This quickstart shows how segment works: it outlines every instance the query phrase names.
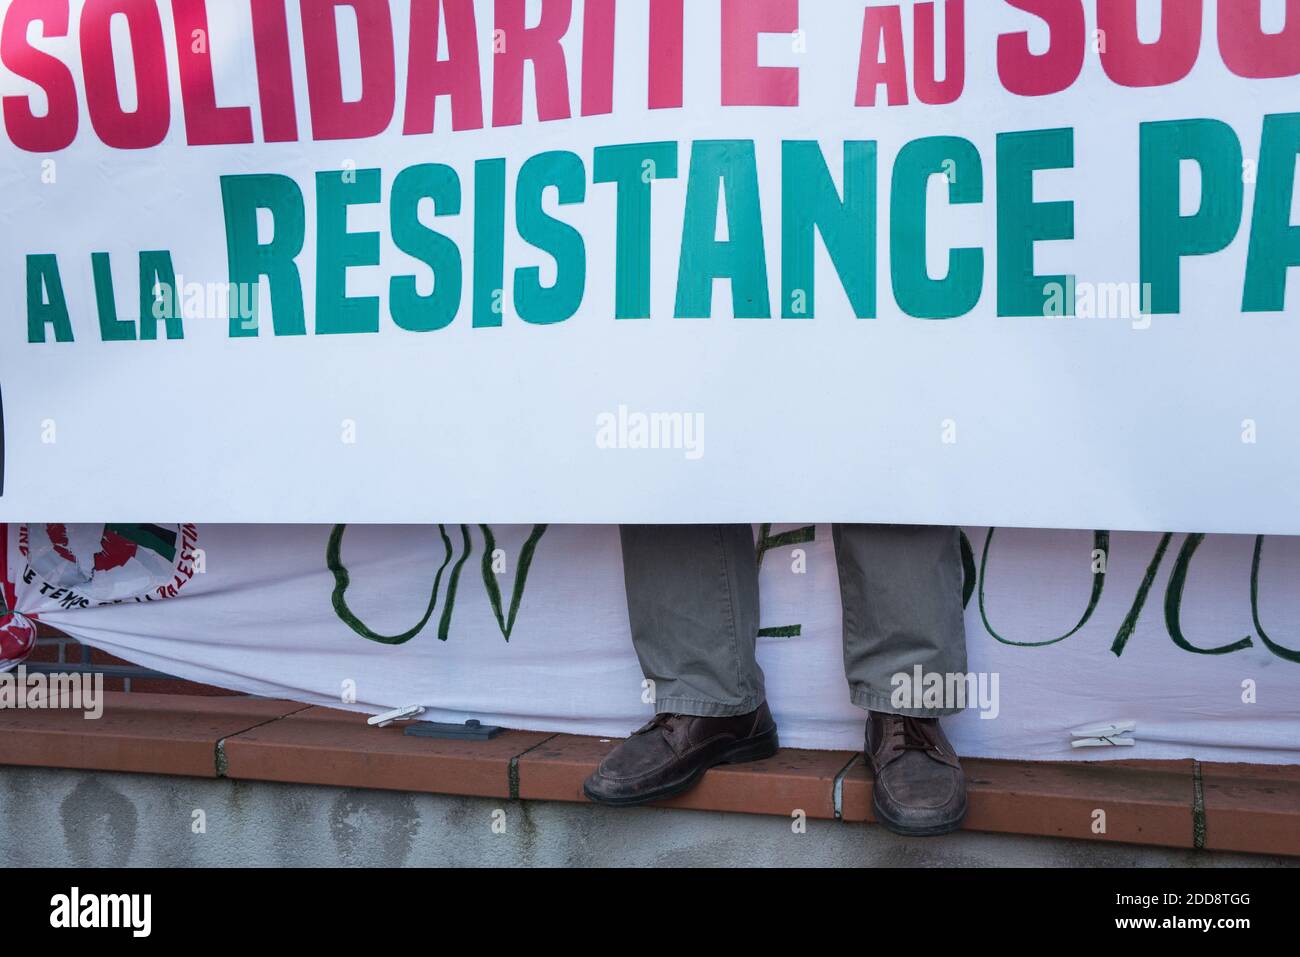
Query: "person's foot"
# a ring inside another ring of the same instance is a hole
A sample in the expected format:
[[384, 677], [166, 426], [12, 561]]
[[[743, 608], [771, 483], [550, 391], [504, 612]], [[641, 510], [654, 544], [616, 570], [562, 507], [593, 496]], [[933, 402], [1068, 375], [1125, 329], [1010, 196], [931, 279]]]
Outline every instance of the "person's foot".
[[967, 808], [965, 780], [957, 755], [935, 719], [915, 718], [873, 711], [868, 713], [865, 754], [874, 774], [873, 805], [877, 821], [892, 832], [907, 836], [923, 836], [943, 834], [959, 829]]
[[633, 806], [669, 798], [691, 788], [709, 768], [721, 764], [750, 762], [774, 756], [779, 748], [777, 729], [765, 702], [758, 709], [745, 715], [730, 717], [703, 717], [675, 714], [660, 714], [611, 751], [584, 784], [584, 795], [593, 802], [610, 806]]

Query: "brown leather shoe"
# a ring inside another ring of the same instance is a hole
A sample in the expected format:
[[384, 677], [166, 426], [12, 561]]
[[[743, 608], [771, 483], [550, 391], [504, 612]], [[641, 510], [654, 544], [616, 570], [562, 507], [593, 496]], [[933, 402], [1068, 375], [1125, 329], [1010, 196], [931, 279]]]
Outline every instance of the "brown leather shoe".
[[777, 729], [765, 702], [758, 709], [745, 715], [730, 717], [705, 717], [661, 713], [609, 753], [584, 784], [584, 793], [590, 801], [609, 806], [632, 806], [669, 798], [689, 789], [711, 767], [721, 764], [750, 762], [774, 756], [779, 747]]
[[923, 836], [943, 834], [959, 829], [967, 809], [965, 780], [957, 755], [935, 719], [909, 717], [873, 711], [868, 713], [865, 754], [874, 772], [873, 805], [877, 821], [892, 832], [907, 836]]

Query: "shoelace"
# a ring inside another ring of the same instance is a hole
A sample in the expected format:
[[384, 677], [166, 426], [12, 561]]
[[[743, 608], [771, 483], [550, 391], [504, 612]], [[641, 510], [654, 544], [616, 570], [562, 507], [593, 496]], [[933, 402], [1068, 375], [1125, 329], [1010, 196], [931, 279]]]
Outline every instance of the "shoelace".
[[915, 750], [927, 752], [938, 747], [926, 735], [917, 719], [905, 716], [894, 716], [890, 723], [889, 733], [891, 738], [901, 736], [902, 742], [900, 746], [900, 750]]
[[639, 729], [635, 734], [642, 734], [647, 733], [658, 728], [667, 728], [673, 719], [680, 717], [680, 715], [667, 713], [657, 714], [657, 716]]

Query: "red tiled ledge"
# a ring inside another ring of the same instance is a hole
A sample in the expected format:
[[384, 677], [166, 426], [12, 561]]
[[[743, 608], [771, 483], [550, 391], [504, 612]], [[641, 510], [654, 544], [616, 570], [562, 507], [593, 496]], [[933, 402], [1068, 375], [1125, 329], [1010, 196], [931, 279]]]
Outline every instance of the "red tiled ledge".
[[[108, 692], [102, 718], [88, 722], [76, 711], [0, 710], [0, 764], [139, 772], [534, 800], [583, 801], [580, 784], [617, 740], [509, 730], [486, 742], [407, 737], [400, 726], [372, 728], [356, 713], [265, 699]], [[1023, 762], [966, 759], [971, 804], [966, 826], [970, 830], [1164, 846], [1300, 856], [1300, 767], [1216, 764], [1191, 761]], [[858, 752], [785, 749], [768, 761], [714, 769], [689, 793], [662, 805], [667, 807], [789, 816], [800, 810], [813, 819], [871, 822], [871, 776]]]

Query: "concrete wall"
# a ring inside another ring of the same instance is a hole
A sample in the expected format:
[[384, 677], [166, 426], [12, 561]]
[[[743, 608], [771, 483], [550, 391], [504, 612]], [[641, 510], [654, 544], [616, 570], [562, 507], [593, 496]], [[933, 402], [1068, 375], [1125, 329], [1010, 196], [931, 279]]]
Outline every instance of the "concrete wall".
[[[661, 809], [612, 810], [581, 805], [451, 797], [383, 791], [0, 766], [0, 842], [8, 866], [521, 866], [690, 866], [1036, 866], [1300, 865], [1297, 860], [1139, 848], [1133, 846], [970, 833], [923, 839], [899, 839], [874, 826], [808, 820], [806, 833], [794, 834], [789, 819]], [[194, 833], [195, 811], [203, 811], [207, 832]]]

